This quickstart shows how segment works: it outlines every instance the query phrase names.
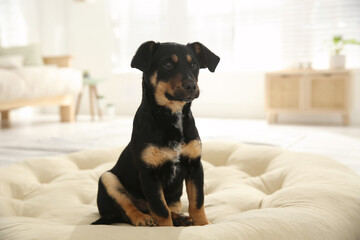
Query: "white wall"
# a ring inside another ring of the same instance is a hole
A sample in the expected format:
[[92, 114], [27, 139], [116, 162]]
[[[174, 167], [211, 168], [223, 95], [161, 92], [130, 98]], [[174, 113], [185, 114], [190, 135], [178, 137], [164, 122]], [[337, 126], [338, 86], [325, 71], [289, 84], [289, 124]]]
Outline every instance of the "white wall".
[[[229, 73], [211, 73], [206, 70], [201, 70], [199, 81], [199, 85], [201, 92], [200, 97], [193, 102], [193, 111], [196, 116], [208, 117], [247, 118], [265, 118], [264, 110], [263, 73], [259, 72]], [[106, 102], [115, 103], [117, 114], [133, 115], [140, 103], [141, 97], [141, 80], [142, 76], [140, 72], [138, 73], [128, 73], [115, 76], [110, 80], [100, 86], [100, 93], [106, 96]]]
[[77, 1], [68, 1], [67, 11], [68, 17], [67, 21], [68, 31], [69, 52], [74, 56], [74, 67], [75, 67], [81, 70], [88, 70], [94, 76], [109, 77], [111, 73], [111, 27], [109, 19], [106, 1], [95, 1], [91, 3], [85, 3]]
[[68, 1], [58, 0], [38, 0], [38, 10], [39, 28], [41, 39], [40, 43], [42, 48], [42, 52], [44, 56], [52, 56], [68, 54], [70, 53], [68, 43], [68, 27], [67, 22], [68, 18], [67, 11], [68, 5]]
[[111, 27], [108, 14], [107, 1], [103, 0], [93, 1], [91, 3], [71, 0], [37, 0], [37, 4], [39, 24], [38, 28], [41, 36], [40, 41], [43, 55], [60, 55], [69, 54], [73, 55], [73, 66], [81, 70], [89, 70], [95, 76], [109, 77], [111, 73], [111, 66], [110, 62], [111, 50]]
[[199, 76], [199, 86], [201, 90], [200, 98], [196, 100], [193, 105], [193, 109], [195, 114], [206, 117], [247, 118], [265, 118], [264, 105], [264, 72], [244, 72], [224, 73], [220, 72], [211, 73], [206, 70], [200, 70], [202, 71]]

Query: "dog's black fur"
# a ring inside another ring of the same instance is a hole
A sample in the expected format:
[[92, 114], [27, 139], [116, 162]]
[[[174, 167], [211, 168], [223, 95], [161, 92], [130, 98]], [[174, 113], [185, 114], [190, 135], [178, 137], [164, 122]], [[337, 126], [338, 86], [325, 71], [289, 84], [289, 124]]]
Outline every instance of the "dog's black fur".
[[[207, 68], [213, 73], [220, 59], [200, 42], [184, 45], [173, 43], [157, 43], [150, 41], [142, 44], [137, 51], [130, 65], [144, 72], [142, 85], [143, 91], [142, 102], [134, 117], [131, 141], [123, 151], [114, 167], [102, 175], [99, 181], [97, 202], [101, 218], [92, 224], [110, 224], [118, 222], [130, 223], [136, 226], [169, 226], [204, 225], [209, 223], [204, 213], [203, 172], [201, 161], [201, 143], [192, 113], [190, 109], [192, 100], [199, 96], [198, 80], [199, 68]], [[181, 206], [180, 199], [182, 192], [184, 179], [189, 201], [189, 218], [181, 213]]]

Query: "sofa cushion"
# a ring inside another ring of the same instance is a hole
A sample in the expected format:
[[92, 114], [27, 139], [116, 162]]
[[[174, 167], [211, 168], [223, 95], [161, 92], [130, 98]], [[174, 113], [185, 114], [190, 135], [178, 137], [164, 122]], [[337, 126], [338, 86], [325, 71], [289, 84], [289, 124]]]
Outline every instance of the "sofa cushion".
[[[96, 205], [97, 182], [101, 174], [113, 166], [122, 148], [103, 150], [90, 150], [62, 156], [42, 157], [26, 160], [18, 164], [0, 169], [0, 236], [4, 239], [164, 239], [240, 239], [244, 240], [269, 239], [302, 239], [352, 240], [360, 239], [360, 177], [343, 165], [326, 157], [312, 154], [292, 152], [269, 146], [250, 145], [234, 142], [214, 142], [203, 143], [203, 162], [205, 174], [205, 210], [209, 219], [212, 224], [204, 226], [182, 227], [135, 227], [127, 224], [105, 225], [88, 225], [99, 217]], [[183, 211], [187, 211], [186, 190], [182, 197]]]
[[0, 56], [17, 55], [22, 55], [24, 58], [24, 66], [36, 66], [43, 65], [43, 62], [39, 47], [37, 44], [31, 44], [29, 45], [21, 46], [17, 46], [6, 48], [0, 48]]
[[24, 57], [21, 55], [7, 55], [5, 56], [0, 56], [0, 68], [8, 69], [19, 68], [23, 67], [23, 65]]

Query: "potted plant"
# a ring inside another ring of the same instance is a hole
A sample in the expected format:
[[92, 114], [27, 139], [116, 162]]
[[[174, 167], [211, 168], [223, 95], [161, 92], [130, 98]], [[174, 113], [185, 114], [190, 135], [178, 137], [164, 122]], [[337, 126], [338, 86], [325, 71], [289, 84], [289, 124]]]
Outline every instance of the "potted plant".
[[90, 78], [90, 74], [88, 70], [84, 70], [83, 73], [83, 78]]
[[335, 69], [341, 69], [345, 68], [345, 55], [342, 55], [341, 53], [345, 45], [352, 44], [356, 45], [360, 45], [360, 42], [354, 39], [343, 39], [341, 35], [337, 35], [333, 37], [332, 42], [332, 55], [330, 59], [330, 68]]

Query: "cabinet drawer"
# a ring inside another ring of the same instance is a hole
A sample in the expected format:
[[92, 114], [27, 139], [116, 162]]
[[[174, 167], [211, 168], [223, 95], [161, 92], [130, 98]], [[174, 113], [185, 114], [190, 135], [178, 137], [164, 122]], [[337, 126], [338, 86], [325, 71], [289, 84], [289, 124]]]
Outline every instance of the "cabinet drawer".
[[343, 75], [335, 74], [333, 75], [329, 75], [325, 76], [319, 75], [313, 76], [310, 80], [310, 97], [311, 95], [310, 106], [311, 108], [332, 109], [343, 109], [347, 106], [346, 97], [346, 91], [348, 75]]
[[267, 84], [268, 84], [267, 88], [268, 94], [268, 108], [287, 109], [292, 109], [299, 108], [300, 104], [300, 81], [301, 77], [297, 75], [279, 75], [277, 76], [268, 76]]

